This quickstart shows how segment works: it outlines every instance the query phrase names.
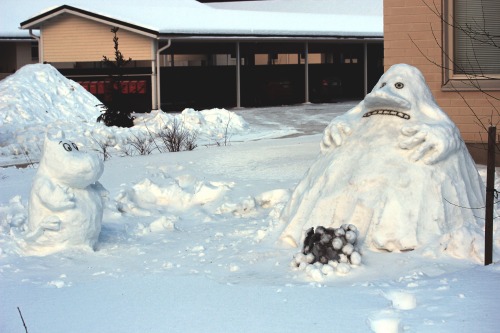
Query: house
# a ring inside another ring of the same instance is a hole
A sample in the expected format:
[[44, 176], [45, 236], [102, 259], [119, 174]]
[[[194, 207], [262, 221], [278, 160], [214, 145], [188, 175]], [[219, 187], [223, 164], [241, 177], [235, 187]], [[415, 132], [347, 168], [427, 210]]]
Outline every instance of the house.
[[495, 0], [472, 1], [468, 0], [384, 0], [384, 70], [397, 63], [407, 63], [418, 67], [423, 73], [438, 103], [457, 125], [475, 160], [485, 164], [486, 155], [484, 143], [487, 139], [487, 127], [491, 124], [498, 126], [500, 119], [500, 2]]
[[255, 106], [310, 102], [328, 102], [340, 99], [361, 99], [373, 86], [383, 72], [382, 0], [361, 0], [355, 4], [347, 0], [264, 1], [252, 2], [250, 7], [238, 8], [238, 3], [203, 4], [193, 0], [147, 0], [119, 5], [95, 0], [79, 1], [58, 4], [51, 0], [41, 0], [37, 6], [46, 5], [30, 17], [28, 8], [20, 24], [21, 28], [39, 41], [39, 61], [50, 63], [66, 76], [79, 82], [102, 100], [106, 98], [107, 82], [111, 73], [102, 60], [104, 55], [114, 59], [112, 28], [117, 27], [119, 49], [125, 57], [133, 60], [122, 72], [120, 87], [129, 100], [128, 104], [135, 111], [148, 111], [152, 109], [181, 110], [185, 107], [197, 108]]

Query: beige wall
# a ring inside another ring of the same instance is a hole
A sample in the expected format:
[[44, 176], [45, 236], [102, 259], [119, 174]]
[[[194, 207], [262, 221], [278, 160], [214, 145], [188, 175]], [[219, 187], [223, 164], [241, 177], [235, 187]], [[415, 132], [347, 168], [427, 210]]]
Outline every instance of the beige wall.
[[[386, 71], [392, 65], [398, 63], [406, 63], [418, 67], [423, 73], [439, 105], [452, 119], [458, 126], [465, 141], [470, 142], [477, 142], [486, 141], [487, 133], [478, 123], [478, 119], [467, 105], [468, 103], [476, 114], [487, 127], [491, 118], [494, 125], [500, 120], [496, 110], [500, 111], [500, 91], [488, 91], [496, 98], [488, 98], [482, 92], [466, 91], [461, 92], [463, 99], [458, 92], [442, 91], [442, 63], [442, 52], [440, 48], [442, 27], [440, 18], [425, 5], [426, 2], [432, 9], [436, 3], [437, 9], [441, 13], [441, 5], [439, 0], [384, 0], [384, 67]], [[431, 63], [435, 61], [438, 65]]]
[[[112, 26], [90, 20], [73, 15], [65, 14], [57, 17], [47, 22], [42, 26], [41, 31], [43, 50], [43, 60], [49, 62], [101, 61], [104, 54], [114, 60], [114, 51], [113, 34], [110, 30]], [[117, 34], [119, 38], [119, 49], [126, 58], [130, 57], [134, 60], [152, 60], [152, 39], [123, 29], [122, 27]]]

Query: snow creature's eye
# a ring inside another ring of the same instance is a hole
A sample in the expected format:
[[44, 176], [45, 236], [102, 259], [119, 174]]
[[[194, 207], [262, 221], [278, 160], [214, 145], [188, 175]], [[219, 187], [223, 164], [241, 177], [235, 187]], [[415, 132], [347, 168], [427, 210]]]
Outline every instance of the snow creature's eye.
[[404, 86], [405, 85], [401, 82], [396, 82], [398, 83], [394, 83], [396, 84], [394, 85], [396, 89], [402, 89]]
[[74, 149], [78, 151], [79, 150], [77, 145], [76, 144], [72, 142], [71, 144]]
[[383, 82], [380, 87], [380, 88], [384, 88], [382, 87], [386, 86], [386, 84], [387, 83]]
[[63, 146], [65, 150], [69, 152], [72, 151], [72, 148], [70, 144], [65, 142], [64, 144], [63, 142]]

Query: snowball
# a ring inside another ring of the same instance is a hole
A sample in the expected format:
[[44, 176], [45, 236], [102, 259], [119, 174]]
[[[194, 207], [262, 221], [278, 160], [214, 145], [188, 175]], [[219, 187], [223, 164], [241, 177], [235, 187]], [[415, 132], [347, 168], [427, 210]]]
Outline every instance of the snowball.
[[351, 264], [356, 266], [360, 265], [362, 260], [359, 252], [353, 251], [355, 252], [352, 252], [349, 258]]
[[314, 280], [318, 282], [320, 282], [324, 280], [324, 276], [322, 272], [319, 268], [315, 268], [313, 269], [312, 269], [308, 272], [310, 277]]
[[307, 267], [310, 266], [309, 264], [303, 261], [301, 262], [300, 263], [298, 267], [299, 270], [306, 270]]
[[348, 261], [348, 259], [347, 255], [346, 255], [342, 253], [342, 254], [339, 255], [340, 259], [339, 257], [339, 262], [342, 263], [347, 263]]
[[341, 275], [345, 275], [349, 273], [351, 270], [351, 268], [348, 263], [342, 262], [337, 265], [336, 270], [337, 274]]
[[337, 237], [338, 238], [335, 238], [332, 242], [333, 247], [335, 250], [339, 250], [343, 247], [343, 243], [342, 239]]
[[354, 246], [351, 244], [350, 243], [346, 244], [342, 249], [342, 252], [347, 255], [351, 255], [352, 254], [354, 250]]
[[338, 264], [338, 261], [334, 260], [330, 260], [328, 263], [328, 265], [332, 266], [332, 267], [336, 268]]
[[299, 264], [299, 263], [307, 261], [306, 260], [306, 256], [301, 252], [299, 252], [295, 254], [294, 257], [295, 262]]
[[325, 244], [331, 241], [332, 240], [332, 236], [328, 234], [324, 233], [321, 237], [320, 242]]
[[330, 275], [334, 273], [335, 271], [335, 269], [330, 265], [323, 265], [321, 269], [321, 272], [326, 275]]
[[356, 242], [357, 238], [357, 236], [356, 232], [349, 230], [348, 232], [347, 230], [345, 237], [348, 242], [352, 244]]
[[315, 259], [314, 255], [311, 253], [310, 253], [306, 255], [306, 262], [308, 263], [312, 263]]
[[337, 228], [338, 229], [335, 229], [334, 233], [336, 234], [334, 235], [341, 237], [339, 236], [344, 236], [345, 234], [345, 230], [341, 228]]

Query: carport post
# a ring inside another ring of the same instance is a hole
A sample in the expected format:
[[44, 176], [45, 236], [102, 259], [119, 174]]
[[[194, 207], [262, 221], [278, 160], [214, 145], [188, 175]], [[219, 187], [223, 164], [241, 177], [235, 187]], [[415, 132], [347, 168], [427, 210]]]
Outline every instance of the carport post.
[[236, 41], [236, 107], [239, 108], [241, 107], [241, 102], [240, 83], [240, 68], [241, 64], [240, 53], [240, 43]]
[[309, 70], [308, 47], [308, 43], [306, 40], [305, 45], [304, 55], [305, 57], [305, 103], [309, 103]]
[[368, 93], [368, 81], [367, 83], [368, 77], [368, 67], [367, 54], [368, 56], [367, 48], [367, 44], [365, 41], [364, 46], [364, 95], [365, 97]]

